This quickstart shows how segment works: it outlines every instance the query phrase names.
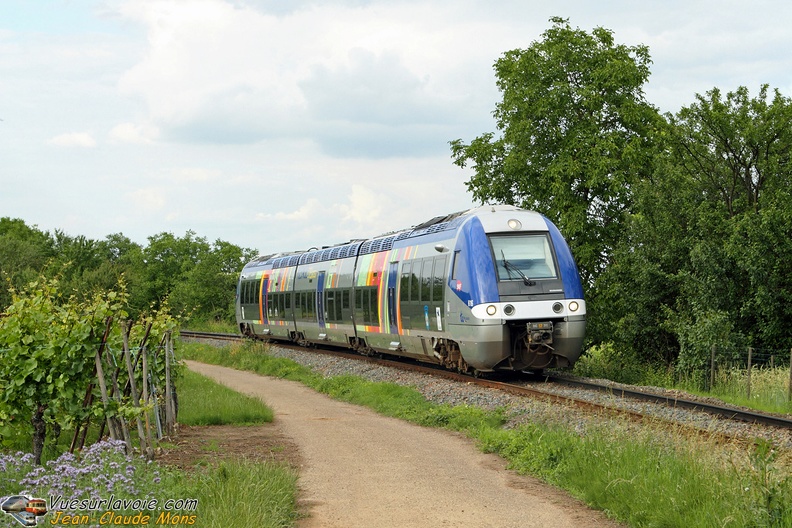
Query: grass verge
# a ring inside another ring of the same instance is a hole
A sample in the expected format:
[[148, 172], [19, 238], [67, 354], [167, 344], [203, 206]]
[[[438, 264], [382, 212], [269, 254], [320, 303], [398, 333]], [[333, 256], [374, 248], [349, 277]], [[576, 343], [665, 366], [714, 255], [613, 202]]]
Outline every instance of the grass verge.
[[234, 424], [242, 425], [259, 424], [273, 421], [273, 411], [258, 399], [238, 393], [201, 375], [185, 369], [177, 382], [177, 391], [180, 403], [178, 417], [179, 422], [186, 425], [211, 425]]
[[432, 404], [414, 389], [388, 383], [373, 383], [354, 376], [324, 377], [290, 360], [269, 356], [261, 345], [249, 344], [219, 348], [197, 344], [182, 344], [182, 353], [189, 359], [233, 367], [301, 382], [317, 390], [342, 400], [370, 407], [378, 412], [424, 425], [443, 427], [463, 432], [477, 441], [482, 449], [503, 456], [516, 471], [535, 476], [566, 489], [587, 503], [632, 526], [649, 527], [718, 527], [729, 526], [792, 527], [792, 477], [788, 468], [776, 462], [777, 453], [762, 441], [746, 456], [742, 450], [730, 451], [719, 446], [716, 440], [693, 440], [663, 424], [636, 429], [631, 423], [586, 426], [584, 431], [565, 423], [549, 424], [531, 423], [512, 428], [504, 428], [508, 410], [486, 411], [476, 407]]
[[[243, 526], [283, 527], [292, 526], [297, 517], [296, 501], [297, 493], [297, 473], [282, 464], [267, 462], [255, 462], [243, 459], [222, 462], [215, 467], [202, 468], [188, 477], [186, 482], [192, 496], [198, 499], [199, 507], [197, 518], [202, 526], [212, 527]], [[274, 412], [259, 399], [241, 394], [215, 382], [204, 376], [185, 369], [177, 382], [180, 405], [179, 412], [179, 422], [186, 425], [217, 425], [226, 424], [247, 425], [271, 422], [274, 416]]]

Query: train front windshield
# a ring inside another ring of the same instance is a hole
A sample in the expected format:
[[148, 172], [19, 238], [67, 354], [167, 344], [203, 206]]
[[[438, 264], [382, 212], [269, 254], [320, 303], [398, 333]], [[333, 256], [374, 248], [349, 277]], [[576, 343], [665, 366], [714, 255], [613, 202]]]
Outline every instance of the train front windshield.
[[522, 235], [493, 235], [489, 237], [495, 260], [499, 281], [518, 280], [554, 279], [558, 276], [548, 236], [544, 234]]

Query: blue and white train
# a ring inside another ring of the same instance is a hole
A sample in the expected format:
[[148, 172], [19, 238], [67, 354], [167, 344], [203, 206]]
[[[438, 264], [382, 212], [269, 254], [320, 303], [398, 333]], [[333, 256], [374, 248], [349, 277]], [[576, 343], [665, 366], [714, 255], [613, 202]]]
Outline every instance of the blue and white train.
[[241, 333], [256, 338], [348, 347], [364, 354], [381, 353], [407, 357], [473, 373], [501, 370], [532, 370], [573, 365], [581, 353], [586, 323], [586, 308], [580, 276], [568, 245], [555, 225], [542, 215], [510, 206], [485, 206], [431, 220], [410, 229], [321, 249], [259, 257], [246, 265], [240, 275], [236, 300], [236, 317]]

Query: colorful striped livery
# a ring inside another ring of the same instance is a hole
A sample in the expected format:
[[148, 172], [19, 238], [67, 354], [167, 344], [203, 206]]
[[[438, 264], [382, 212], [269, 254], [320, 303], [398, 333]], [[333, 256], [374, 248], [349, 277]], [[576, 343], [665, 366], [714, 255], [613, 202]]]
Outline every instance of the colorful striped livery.
[[237, 293], [237, 321], [242, 334], [262, 339], [287, 340], [305, 344], [320, 343], [351, 348], [364, 353], [380, 352], [428, 361], [464, 371], [520, 370], [570, 366], [579, 358], [585, 330], [586, 310], [582, 285], [571, 251], [557, 228], [544, 216], [510, 206], [486, 206], [433, 219], [412, 228], [366, 240], [358, 240], [317, 250], [262, 256], [246, 265], [241, 273]]

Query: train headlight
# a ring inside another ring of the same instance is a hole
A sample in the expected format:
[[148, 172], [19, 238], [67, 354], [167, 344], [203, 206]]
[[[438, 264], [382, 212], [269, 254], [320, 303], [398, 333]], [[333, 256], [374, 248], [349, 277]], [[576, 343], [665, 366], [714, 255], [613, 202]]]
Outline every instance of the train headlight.
[[495, 315], [497, 311], [497, 307], [494, 305], [488, 305], [486, 309], [486, 313], [491, 316], [493, 316]]
[[569, 310], [572, 312], [574, 312], [578, 310], [579, 308], [579, 303], [575, 301], [571, 301], [568, 306]]
[[509, 304], [508, 304], [504, 306], [504, 314], [508, 316], [512, 316], [515, 312], [515, 309], [513, 305]]
[[520, 221], [516, 219], [509, 219], [507, 223], [509, 228], [513, 230], [517, 230], [521, 229], [522, 225]]
[[553, 304], [552, 308], [555, 313], [561, 313], [563, 310], [563, 304], [559, 302], [557, 302]]

